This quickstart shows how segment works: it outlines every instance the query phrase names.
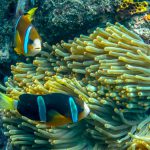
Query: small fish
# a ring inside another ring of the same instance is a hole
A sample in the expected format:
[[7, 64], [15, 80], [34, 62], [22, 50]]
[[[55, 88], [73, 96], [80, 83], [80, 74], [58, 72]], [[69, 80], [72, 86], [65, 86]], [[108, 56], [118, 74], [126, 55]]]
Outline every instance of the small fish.
[[34, 7], [35, 3], [35, 0], [30, 0], [31, 3]]
[[15, 48], [14, 50], [18, 53], [16, 54], [21, 54], [27, 56], [34, 56], [40, 52], [41, 50], [41, 38], [38, 33], [34, 26], [31, 23], [33, 15], [35, 12], [37, 8], [33, 8], [25, 14], [20, 16], [17, 21], [16, 23], [15, 30]]
[[0, 108], [5, 109], [16, 109], [21, 115], [26, 117], [32, 120], [36, 123], [44, 123], [49, 127], [55, 126], [53, 127], [64, 125], [70, 123], [75, 123], [86, 117], [89, 114], [90, 110], [86, 103], [78, 99], [73, 97], [73, 96], [60, 93], [54, 93], [45, 95], [41, 95], [25, 94], [20, 95], [19, 100], [14, 100], [8, 97], [4, 94], [0, 93]]
[[29, 4], [28, 0], [18, 0], [17, 3], [16, 12], [15, 17], [17, 17], [17, 19], [20, 15], [24, 14], [25, 10], [30, 6], [28, 6]]

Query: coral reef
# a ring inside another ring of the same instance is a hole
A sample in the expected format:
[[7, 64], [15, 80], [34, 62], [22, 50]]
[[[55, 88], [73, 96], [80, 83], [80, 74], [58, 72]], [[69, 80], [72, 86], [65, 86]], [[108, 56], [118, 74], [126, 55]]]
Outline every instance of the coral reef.
[[4, 46], [6, 47], [5, 51], [0, 50], [0, 63], [7, 62], [8, 61], [10, 57], [8, 45]]
[[[20, 94], [25, 93], [43, 94], [53, 92], [62, 92], [72, 94], [82, 100], [86, 101], [91, 109], [91, 114], [85, 121], [71, 127], [77, 135], [69, 130], [70, 129], [66, 126], [60, 130], [56, 129], [48, 129], [44, 128], [43, 131], [47, 131], [53, 137], [51, 131], [57, 132], [68, 133], [63, 140], [58, 138], [56, 134], [54, 138], [58, 144], [48, 140], [52, 137], [43, 136], [40, 129], [29, 120], [20, 117], [16, 112], [4, 111], [3, 118], [5, 133], [9, 138], [8, 147], [10, 142], [15, 148], [22, 147], [22, 149], [32, 148], [36, 145], [30, 142], [34, 141], [40, 148], [43, 143], [47, 143], [45, 145], [54, 149], [61, 148], [68, 142], [68, 146], [71, 149], [77, 148], [81, 149], [85, 148], [102, 149], [110, 148], [119, 149], [129, 147], [132, 149], [136, 146], [140, 147], [142, 142], [143, 145], [149, 144], [146, 139], [141, 140], [136, 136], [145, 136], [143, 128], [138, 132], [138, 124], [149, 115], [149, 83], [149, 72], [148, 68], [149, 62], [148, 52], [149, 48], [139, 37], [125, 28], [117, 24], [116, 26], [109, 25], [105, 30], [98, 28], [89, 36], [82, 35], [78, 38], [71, 40], [67, 43], [63, 42], [52, 46], [45, 44], [45, 50], [37, 57], [33, 61], [29, 59], [27, 63], [18, 63], [11, 68], [13, 76], [8, 79], [6, 86], [0, 85], [1, 91], [6, 91], [7, 95], [13, 98], [17, 99]], [[106, 21], [114, 22], [115, 10], [121, 0], [54, 0], [40, 0], [26, 1], [28, 6], [22, 5], [21, 9], [24, 11], [34, 6], [39, 8], [35, 16], [34, 23], [41, 35], [44, 41], [51, 43], [59, 42], [62, 39], [66, 40], [82, 33], [86, 33], [87, 29], [91, 28], [101, 23], [101, 26], [105, 26]], [[22, 1], [11, 0], [7, 1], [0, 1], [0, 32], [0, 81], [3, 82], [4, 78], [10, 74], [10, 65], [22, 59], [15, 55], [13, 51], [13, 40], [15, 21], [15, 17], [17, 9], [17, 3]], [[144, 30], [150, 27], [140, 26], [134, 30], [149, 42], [149, 30]], [[22, 128], [27, 130], [24, 134], [28, 134], [30, 138], [25, 137], [17, 143], [18, 135], [23, 134]], [[78, 143], [71, 145], [76, 140], [81, 141], [82, 144]], [[1, 136], [1, 145], [4, 145], [3, 140], [4, 136]], [[83, 132], [86, 133], [82, 139], [80, 136]], [[24, 123], [32, 126], [25, 128]], [[146, 32], [140, 32], [141, 28]], [[44, 142], [38, 145], [38, 142]], [[148, 135], [148, 130], [146, 130]]]
[[[118, 23], [114, 25], [108, 23], [106, 29], [98, 28], [88, 36], [82, 35], [78, 38], [71, 40], [67, 43], [63, 41], [59, 44], [51, 46], [46, 43], [44, 44], [45, 50], [42, 51], [40, 55], [33, 60], [27, 59], [27, 63], [17, 63], [16, 66], [12, 66], [11, 68], [13, 76], [9, 78], [5, 89], [8, 96], [17, 99], [22, 93], [45, 94], [55, 92], [67, 93], [79, 98], [84, 101], [89, 105], [91, 112], [88, 118], [84, 120], [83, 125], [73, 124], [80, 130], [83, 126], [85, 135], [84, 133], [82, 140], [84, 139], [86, 148], [99, 149], [117, 149], [119, 150], [128, 148], [134, 150], [135, 147], [146, 147], [150, 146], [147, 139], [150, 133], [149, 126], [150, 102], [149, 104], [150, 93], [149, 95], [150, 87], [149, 66], [150, 60], [149, 56], [150, 52], [150, 45], [146, 44], [138, 35]], [[36, 144], [46, 142], [46, 146], [51, 147], [52, 142], [48, 142], [49, 139], [53, 139], [53, 137], [45, 138], [47, 140], [43, 140], [44, 136], [40, 132], [38, 126], [33, 124], [30, 120], [19, 116], [16, 112], [5, 110], [4, 113], [3, 124], [6, 131], [6, 136], [8, 136], [13, 146], [25, 148], [27, 146], [33, 149], [33, 140]], [[24, 122], [31, 125], [30, 131], [33, 132], [27, 137], [26, 137], [29, 133], [22, 130], [21, 127], [24, 126]], [[61, 140], [61, 144], [54, 144], [53, 149], [56, 149], [65, 144], [66, 140]], [[16, 140], [22, 132], [26, 135], [21, 137], [24, 138], [17, 143]], [[42, 132], [56, 130], [59, 128], [48, 129], [45, 127]], [[74, 141], [76, 139], [68, 137], [70, 142]], [[70, 133], [69, 129], [65, 126], [66, 132]], [[70, 150], [74, 147], [70, 144]], [[14, 128], [16, 132], [12, 132]], [[82, 147], [81, 143], [77, 143]]]
[[[52, 43], [60, 42], [60, 40], [67, 40], [72, 38], [82, 33], [86, 33], [86, 32], [89, 28], [93, 28], [93, 26], [97, 26], [99, 24], [103, 25], [107, 22], [105, 21], [113, 22], [115, 5], [116, 6], [117, 6], [119, 2], [119, 0], [111, 1], [113, 0], [57, 0], [53, 1], [51, 0], [48, 0], [44, 1], [36, 1], [36, 6], [40, 7], [39, 8], [35, 17], [36, 22], [35, 23], [36, 27], [38, 28], [43, 39], [45, 41]], [[44, 24], [44, 29], [43, 27]]]
[[16, 63], [16, 59], [21, 60], [13, 51], [13, 46], [14, 38], [13, 33], [14, 35], [14, 25], [15, 23], [13, 19], [15, 14], [15, 10], [16, 0], [5, 1], [5, 0], [4, 1], [0, 1], [0, 35], [0, 81], [3, 81], [3, 79], [6, 75], [10, 75], [10, 65]]
[[148, 2], [147, 1], [139, 2], [134, 2], [134, 0], [122, 0], [122, 2], [118, 7], [117, 12], [121, 12], [122, 14], [125, 13], [125, 15], [132, 15], [145, 12], [148, 10]]
[[12, 20], [12, 18], [14, 14], [13, 14], [15, 11], [15, 0], [10, 0], [12, 1], [7, 2], [9, 1], [1, 1], [0, 4], [0, 21], [1, 19], [0, 26], [0, 32], [1, 30], [0, 39], [0, 49], [2, 50], [5, 46], [6, 44], [10, 45], [12, 44], [8, 41], [11, 41], [11, 37], [13, 32], [13, 27], [9, 25], [13, 23]]
[[134, 31], [144, 39], [146, 43], [150, 43], [150, 22], [148, 20], [148, 15], [147, 13], [139, 16], [134, 16], [126, 23], [129, 28], [133, 31]]

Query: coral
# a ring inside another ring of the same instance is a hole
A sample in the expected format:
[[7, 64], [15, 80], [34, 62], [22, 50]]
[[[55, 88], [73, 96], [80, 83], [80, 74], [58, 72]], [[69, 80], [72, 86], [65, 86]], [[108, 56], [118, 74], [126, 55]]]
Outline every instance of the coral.
[[144, 39], [146, 43], [150, 43], [150, 24], [148, 20], [146, 20], [146, 18], [148, 19], [148, 14], [144, 14], [139, 16], [134, 16], [130, 19], [131, 20], [127, 22], [128, 27], [133, 31], [137, 33], [139, 35]]
[[147, 1], [139, 2], [134, 2], [134, 0], [122, 0], [122, 2], [119, 6], [118, 4], [118, 7], [116, 11], [121, 15], [122, 15], [122, 18], [126, 16], [126, 15], [130, 16], [136, 14], [142, 13], [148, 11], [148, 3]]
[[[114, 25], [108, 23], [106, 29], [98, 28], [88, 36], [82, 35], [78, 38], [71, 40], [67, 43], [63, 41], [59, 44], [51, 46], [46, 43], [44, 44], [45, 50], [41, 52], [41, 54], [33, 60], [27, 59], [27, 63], [17, 63], [16, 66], [12, 66], [11, 68], [13, 76], [9, 78], [6, 84], [6, 91], [7, 95], [17, 100], [22, 93], [45, 94], [55, 92], [67, 93], [79, 98], [87, 103], [91, 110], [89, 117], [84, 120], [83, 125], [86, 133], [83, 138], [86, 142], [88, 137], [91, 143], [87, 147], [93, 146], [93, 149], [119, 149], [117, 150], [125, 149], [130, 147], [132, 149], [136, 142], [138, 144], [140, 143], [136, 137], [138, 136], [145, 136], [145, 130], [148, 136], [150, 134], [149, 130], [143, 126], [149, 126], [143, 121], [148, 119], [150, 107], [149, 99], [150, 83], [149, 69], [150, 57], [149, 59], [150, 51], [150, 45], [146, 44], [138, 35], [118, 23]], [[13, 125], [19, 132], [15, 132], [15, 137], [9, 135], [11, 134], [6, 134], [10, 139], [12, 144], [14, 145], [13, 141], [17, 138], [14, 138], [23, 132], [19, 128], [22, 123], [24, 117], [20, 117], [15, 113], [11, 119], [8, 111], [4, 112], [4, 127], [7, 132], [13, 133], [9, 128], [14, 120], [20, 120], [19, 124]], [[39, 139], [39, 136], [33, 134], [35, 130], [38, 130], [37, 126], [32, 125], [32, 137]], [[21, 145], [23, 148], [28, 143], [25, 137], [25, 144], [24, 141]], [[5, 119], [10, 121], [5, 126]], [[82, 128], [82, 125], [78, 124], [77, 128]], [[142, 143], [146, 143], [149, 147], [149, 144], [146, 140]], [[50, 129], [45, 128], [42, 130], [46, 131]], [[20, 145], [16, 142], [15, 146]], [[31, 122], [29, 119], [26, 123]], [[50, 142], [47, 146], [51, 146]], [[72, 137], [71, 141], [75, 139]], [[29, 144], [29, 145], [31, 149], [31, 144]], [[68, 130], [67, 132], [72, 132]]]
[[[98, 24], [104, 25], [106, 21], [108, 21], [113, 22], [114, 14], [114, 5], [118, 5], [116, 4], [120, 1], [119, 0], [115, 0], [115, 2], [111, 0], [57, 0], [53, 1], [51, 0], [47, 0], [45, 1], [38, 1], [36, 2], [36, 6], [40, 8], [38, 12], [37, 10], [37, 15], [35, 15], [35, 26], [39, 29], [41, 36], [43, 40], [48, 42], [49, 43], [53, 43], [60, 42], [61, 39], [66, 40], [70, 39], [82, 33], [83, 35], [89, 28], [93, 28], [93, 26], [95, 26], [100, 25]], [[44, 29], [43, 27], [44, 24]], [[51, 34], [46, 34], [49, 33]]]
[[2, 63], [8, 61], [9, 57], [10, 58], [9, 54], [9, 50], [7, 49], [4, 51], [1, 50], [0, 53], [0, 63]]
[[10, 39], [11, 35], [12, 37], [13, 27], [9, 25], [12, 24], [12, 20], [13, 14], [15, 10], [15, 0], [12, 0], [8, 2], [9, 1], [6, 1], [0, 2], [0, 18], [2, 21], [0, 23], [0, 32], [1, 30], [0, 39], [0, 49], [4, 49], [3, 48], [7, 42], [8, 46], [9, 44], [10, 46], [10, 42], [7, 41], [12, 41], [10, 40], [11, 38]]
[[133, 29], [136, 33], [140, 35], [144, 40], [145, 38], [145, 41], [148, 41], [146, 42], [150, 44], [150, 29], [145, 27], [141, 28]]
[[0, 35], [0, 80], [1, 82], [6, 75], [10, 75], [10, 65], [16, 63], [16, 60], [19, 59], [20, 59], [13, 51], [14, 34], [14, 30], [15, 20], [12, 18], [15, 18], [15, 10], [16, 0], [8, 0], [10, 1], [4, 0], [5, 1], [0, 1]]

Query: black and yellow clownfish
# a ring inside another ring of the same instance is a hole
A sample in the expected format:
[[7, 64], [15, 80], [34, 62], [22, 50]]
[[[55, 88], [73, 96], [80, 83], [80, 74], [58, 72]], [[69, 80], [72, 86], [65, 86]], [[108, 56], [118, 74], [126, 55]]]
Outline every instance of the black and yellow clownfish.
[[48, 127], [55, 126], [53, 127], [64, 125], [70, 123], [75, 123], [86, 117], [89, 114], [90, 110], [86, 103], [78, 99], [73, 97], [73, 96], [60, 93], [54, 93], [45, 95], [41, 95], [25, 94], [20, 95], [19, 100], [14, 100], [1, 93], [0, 96], [0, 108], [3, 109], [16, 109], [21, 115], [26, 117], [32, 120], [36, 123], [45, 123]]
[[35, 12], [37, 8], [33, 8], [25, 14], [20, 16], [17, 21], [16, 23], [15, 30], [15, 48], [14, 50], [18, 53], [16, 54], [21, 54], [27, 56], [34, 56], [40, 52], [41, 50], [41, 38], [38, 33], [34, 26], [31, 23], [33, 15]]

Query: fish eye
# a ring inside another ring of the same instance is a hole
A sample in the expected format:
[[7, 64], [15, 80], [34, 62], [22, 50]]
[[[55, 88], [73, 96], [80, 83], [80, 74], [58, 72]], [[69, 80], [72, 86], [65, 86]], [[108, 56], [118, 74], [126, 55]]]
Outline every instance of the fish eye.
[[28, 44], [33, 44], [33, 40], [31, 39], [29, 39]]

